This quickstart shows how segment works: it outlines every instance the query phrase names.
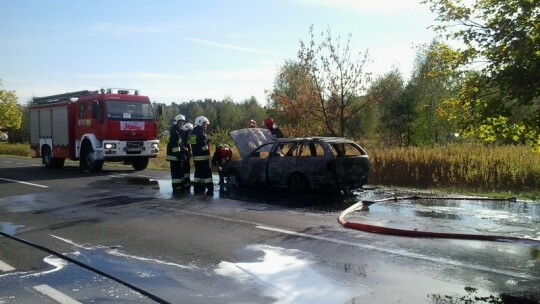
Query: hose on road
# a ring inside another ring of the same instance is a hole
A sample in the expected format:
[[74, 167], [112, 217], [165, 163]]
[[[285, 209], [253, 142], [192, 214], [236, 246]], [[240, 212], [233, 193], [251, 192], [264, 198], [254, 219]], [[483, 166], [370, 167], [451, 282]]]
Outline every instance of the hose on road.
[[351, 212], [360, 210], [365, 211], [369, 210], [369, 206], [376, 203], [392, 201], [405, 200], [431, 199], [446, 200], [479, 200], [502, 201], [515, 201], [515, 198], [474, 198], [452, 197], [434, 197], [411, 196], [407, 197], [396, 197], [370, 201], [361, 201], [342, 211], [337, 220], [343, 227], [366, 232], [374, 233], [397, 236], [423, 238], [443, 238], [452, 239], [475, 240], [483, 241], [506, 242], [511, 242], [522, 243], [530, 245], [540, 246], [540, 240], [525, 238], [496, 235], [484, 235], [476, 234], [454, 233], [438, 232], [411, 230], [372, 225], [361, 223], [350, 222], [345, 220], [345, 216]]
[[158, 303], [167, 304], [171, 303], [159, 297], [136, 286], [125, 281], [115, 277], [102, 271], [98, 269], [83, 263], [63, 254], [42, 246], [0, 231], [0, 235], [21, 243], [25, 244], [38, 249], [45, 252], [56, 256], [67, 261], [72, 263], [103, 276], [115, 281], [134, 290], [151, 299]]

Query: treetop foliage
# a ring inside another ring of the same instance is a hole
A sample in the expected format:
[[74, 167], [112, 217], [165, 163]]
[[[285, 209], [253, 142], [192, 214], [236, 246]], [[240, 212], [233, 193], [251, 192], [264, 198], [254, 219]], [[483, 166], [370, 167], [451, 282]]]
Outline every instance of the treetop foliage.
[[540, 2], [536, 0], [482, 0], [470, 1], [426, 0], [422, 2], [429, 4], [432, 11], [438, 15], [437, 24], [433, 28], [447, 38], [461, 42], [461, 47], [453, 49], [449, 47], [440, 48], [440, 57], [448, 67], [447, 72], [461, 81], [461, 88], [457, 96], [446, 103], [454, 105], [464, 135], [471, 135], [490, 142], [498, 141], [509, 143], [527, 143], [540, 151], [540, 24]]
[[[22, 119], [22, 114], [18, 106], [17, 101], [17, 97], [14, 91], [0, 90], [0, 128], [18, 129], [20, 127]], [[0, 79], [0, 87], [3, 85]]]

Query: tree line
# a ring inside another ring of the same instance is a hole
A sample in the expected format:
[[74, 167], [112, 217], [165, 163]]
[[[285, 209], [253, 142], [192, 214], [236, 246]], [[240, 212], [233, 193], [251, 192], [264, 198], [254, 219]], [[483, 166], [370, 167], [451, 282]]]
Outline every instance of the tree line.
[[[219, 134], [245, 127], [250, 119], [254, 119], [260, 124], [265, 117], [272, 117], [288, 136], [343, 136], [386, 146], [432, 146], [458, 140], [478, 140], [489, 143], [527, 145], [540, 152], [540, 25], [540, 10], [538, 1], [498, 0], [455, 3], [444, 0], [424, 0], [425, 4], [438, 16], [433, 27], [438, 36], [430, 44], [418, 46], [412, 74], [405, 77], [397, 68], [375, 78], [368, 70], [369, 51], [354, 53], [350, 48], [351, 34], [345, 40], [334, 36], [329, 28], [316, 36], [314, 27], [310, 27], [308, 41], [301, 41], [297, 58], [285, 61], [276, 75], [273, 87], [266, 92], [267, 100], [258, 102], [254, 97], [238, 102], [228, 98], [221, 100], [204, 99], [179, 102], [166, 105], [154, 100], [155, 106], [162, 104], [164, 111], [158, 122], [160, 131], [167, 130], [173, 117], [181, 112], [192, 121], [201, 114], [209, 118], [212, 132]], [[27, 117], [13, 123], [0, 110], [0, 126], [9, 127], [11, 141], [27, 141]], [[0, 107], [4, 108], [14, 93], [2, 91]], [[449, 46], [443, 39], [460, 43], [458, 48]], [[19, 106], [20, 113], [25, 113], [25, 106]], [[14, 115], [11, 105], [9, 117]]]

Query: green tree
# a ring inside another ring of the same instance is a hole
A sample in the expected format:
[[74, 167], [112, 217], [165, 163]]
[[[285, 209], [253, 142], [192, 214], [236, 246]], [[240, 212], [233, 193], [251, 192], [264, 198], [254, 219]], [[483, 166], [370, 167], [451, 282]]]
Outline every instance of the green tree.
[[243, 120], [243, 115], [238, 105], [234, 103], [231, 98], [225, 98], [222, 102], [218, 103], [217, 108], [217, 112], [218, 118], [216, 122], [220, 129], [231, 131], [237, 129], [241, 127], [245, 124]]
[[445, 46], [436, 41], [432, 41], [429, 45], [419, 47], [415, 62], [415, 66], [409, 82], [409, 86], [408, 91], [414, 95], [410, 97], [415, 99], [416, 109], [416, 116], [413, 131], [412, 143], [416, 145], [431, 145], [444, 142], [449, 139], [449, 134], [453, 134], [457, 131], [457, 127], [448, 121], [441, 112], [441, 107], [445, 99], [456, 96], [455, 82], [450, 76], [444, 73], [445, 65], [443, 61], [439, 56], [438, 50]]
[[[29, 143], [30, 139], [29, 110], [28, 106], [18, 105], [19, 109], [22, 114], [21, 117], [21, 123], [19, 129], [9, 129], [9, 136], [8, 141], [11, 143]], [[29, 100], [28, 103], [29, 104], [31, 100]]]
[[[22, 113], [19, 109], [17, 102], [17, 97], [14, 91], [0, 90], [0, 128], [11, 129], [16, 129], [20, 128], [21, 123], [22, 119]], [[0, 87], [3, 85], [0, 79]]]
[[262, 125], [262, 121], [269, 115], [264, 108], [259, 104], [256, 98], [253, 95], [251, 98], [243, 100], [239, 105], [242, 115], [242, 121], [240, 125], [236, 125], [234, 129], [246, 128], [249, 120], [254, 119], [260, 127]]
[[334, 39], [329, 29], [321, 34], [323, 41], [316, 43], [313, 32], [313, 26], [310, 26], [310, 41], [307, 45], [301, 41], [301, 46], [298, 56], [300, 63], [308, 74], [312, 85], [316, 91], [316, 99], [318, 106], [313, 110], [313, 114], [319, 122], [323, 123], [331, 135], [345, 136], [347, 132], [347, 123], [357, 116], [365, 107], [369, 106], [368, 99], [357, 98], [365, 93], [370, 77], [370, 73], [366, 73], [365, 69], [368, 59], [367, 50], [363, 56], [359, 53], [359, 58], [353, 58], [350, 48], [351, 34], [343, 47], [340, 42], [340, 38]]
[[326, 129], [325, 124], [318, 117], [318, 94], [315, 86], [305, 66], [295, 61], [287, 60], [280, 69], [274, 81], [274, 85], [273, 89], [269, 94], [269, 107], [280, 116], [282, 120], [287, 122], [289, 136], [322, 135]]
[[403, 138], [412, 123], [410, 119], [414, 110], [413, 106], [406, 107], [403, 99], [404, 85], [404, 80], [401, 73], [396, 68], [389, 72], [376, 78], [368, 90], [367, 97], [373, 104], [377, 104], [378, 120], [377, 127], [379, 130], [379, 137], [385, 144], [400, 145], [404, 144]]
[[447, 38], [460, 41], [463, 46], [455, 49], [445, 48], [442, 53], [451, 71], [463, 71], [463, 79], [461, 91], [456, 99], [447, 101], [447, 104], [455, 107], [457, 113], [461, 113], [458, 120], [465, 134], [473, 135], [488, 141], [526, 142], [540, 151], [540, 55], [540, 12], [538, 0], [482, 0], [472, 1], [424, 0], [438, 16], [435, 30], [446, 35]]

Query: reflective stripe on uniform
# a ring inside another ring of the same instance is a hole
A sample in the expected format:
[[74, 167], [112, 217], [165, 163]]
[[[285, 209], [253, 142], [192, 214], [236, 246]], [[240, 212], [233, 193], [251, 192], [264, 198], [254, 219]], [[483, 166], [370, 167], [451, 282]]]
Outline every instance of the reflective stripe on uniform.
[[194, 178], [193, 181], [195, 183], [202, 183], [203, 181], [203, 179], [201, 178]]
[[182, 181], [182, 179], [172, 179], [172, 183], [175, 184], [183, 182]]
[[207, 179], [203, 179], [203, 183], [208, 184], [208, 183], [212, 183], [212, 178], [205, 178]]
[[178, 158], [176, 156], [168, 155], [166, 157], [167, 162], [168, 161], [178, 161]]
[[202, 152], [203, 151], [207, 151], [209, 149], [208, 145], [204, 145], [206, 146], [201, 147]]
[[198, 161], [209, 160], [210, 158], [210, 156], [208, 155], [204, 155], [202, 156], [193, 156], [192, 160], [194, 161]]
[[179, 147], [174, 147], [176, 148], [172, 148], [172, 152], [180, 152], [181, 150], [181, 148]]

